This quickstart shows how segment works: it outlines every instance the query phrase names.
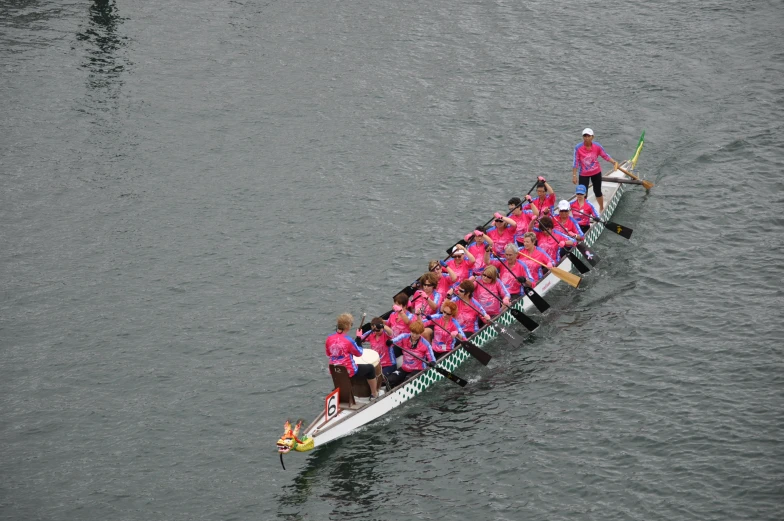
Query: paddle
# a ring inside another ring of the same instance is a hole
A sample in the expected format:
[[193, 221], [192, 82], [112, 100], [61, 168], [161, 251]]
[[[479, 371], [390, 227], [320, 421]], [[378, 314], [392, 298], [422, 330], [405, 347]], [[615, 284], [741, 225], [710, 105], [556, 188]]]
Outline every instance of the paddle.
[[[519, 344], [521, 341], [517, 335], [509, 328], [497, 326], [492, 320], [487, 322], [486, 326], [492, 329], [496, 332], [497, 336], [501, 338], [511, 345]], [[482, 315], [477, 309], [468, 302], [465, 301], [465, 300], [459, 299], [478, 314]]]
[[517, 279], [526, 295], [537, 308], [542, 313], [551, 307], [531, 286], [525, 286], [525, 277], [517, 276], [506, 264], [500, 257], [496, 259], [509, 273]]
[[548, 267], [548, 266], [540, 261], [529, 256], [521, 252], [518, 254], [535, 262], [548, 269], [557, 277], [570, 285], [575, 288], [577, 288], [582, 280], [579, 276], [562, 269], [555, 266]]
[[[572, 263], [577, 269], [582, 274], [586, 273], [591, 270], [569, 249], [564, 248], [568, 256]], [[545, 229], [544, 230], [551, 238], [557, 242], [560, 242], [552, 234], [549, 230]], [[552, 220], [554, 221], [557, 219], [553, 218]]]
[[[455, 338], [456, 342], [460, 345], [472, 356], [483, 365], [487, 366], [492, 357], [492, 356], [468, 340], [462, 340], [458, 338]], [[436, 322], [436, 319], [431, 319], [434, 325], [438, 326], [438, 327], [451, 335], [451, 332]]]
[[[590, 248], [581, 241], [575, 240], [576, 248], [584, 255], [586, 259], [592, 266], [596, 266], [600, 260], [600, 257], [593, 252]], [[553, 219], [568, 235], [568, 230], [563, 226], [557, 218]]]
[[630, 172], [619, 166], [618, 165], [618, 170], [619, 170], [631, 178], [642, 182], [643, 187], [647, 190], [650, 190], [653, 186], [654, 188], [654, 183], [653, 183], [649, 181], [643, 180], [638, 177]]
[[621, 236], [629, 240], [634, 230], [626, 226], [624, 226], [612, 221], [605, 221], [597, 218], [592, 215], [583, 212], [575, 209], [573, 210], [577, 212], [588, 217], [594, 221], [603, 224], [608, 230]]
[[[509, 307], [510, 311], [513, 316], [517, 321], [523, 325], [530, 331], [535, 330], [539, 325], [537, 322], [526, 315], [523, 312], [512, 307]], [[503, 299], [477, 280], [475, 282], [503, 304]]]
[[429, 367], [437, 372], [446, 378], [454, 382], [462, 387], [466, 386], [468, 382], [462, 378], [438, 366], [437, 366], [435, 362], [428, 361], [420, 357], [413, 352], [398, 345], [393, 343], [392, 345], [398, 348], [402, 351], [405, 352], [424, 363]]

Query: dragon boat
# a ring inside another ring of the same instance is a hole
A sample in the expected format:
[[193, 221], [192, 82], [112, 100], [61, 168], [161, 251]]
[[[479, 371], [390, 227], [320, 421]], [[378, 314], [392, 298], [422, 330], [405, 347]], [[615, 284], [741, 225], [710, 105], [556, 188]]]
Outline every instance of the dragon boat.
[[[301, 420], [294, 426], [287, 420], [284, 426], [284, 435], [275, 443], [283, 466], [283, 455], [291, 451], [306, 452], [329, 442], [348, 435], [427, 390], [457, 368], [471, 356], [464, 346], [456, 348], [438, 360], [437, 366], [422, 371], [391, 390], [379, 393], [381, 397], [371, 401], [366, 381], [353, 379], [349, 385], [347, 374], [339, 375], [339, 366], [330, 366], [335, 388], [326, 396], [324, 410], [304, 428]], [[600, 217], [604, 223], [594, 222], [585, 234], [584, 244], [588, 247], [581, 252], [586, 260], [595, 265], [590, 248], [598, 239], [605, 227], [618, 226], [616, 233], [626, 236], [620, 226], [608, 221], [617, 207], [629, 183], [643, 185], [647, 190], [654, 185], [650, 182], [639, 179], [634, 173], [644, 141], [645, 132], [642, 132], [633, 158], [622, 162], [618, 169], [603, 177], [602, 188], [606, 205]], [[472, 344], [481, 348], [502, 334], [516, 322], [514, 309], [526, 313], [535, 309], [535, 304], [528, 295], [513, 301], [512, 306], [476, 332], [469, 340]], [[535, 285], [536, 294], [543, 297], [565, 279], [552, 270]], [[580, 261], [572, 255], [565, 255], [556, 267], [567, 273]], [[595, 196], [589, 190], [588, 200], [596, 206]], [[380, 381], [380, 366], [376, 372]], [[381, 316], [387, 318], [391, 311]], [[367, 359], [358, 363], [368, 363]], [[407, 293], [412, 292], [409, 285]]]

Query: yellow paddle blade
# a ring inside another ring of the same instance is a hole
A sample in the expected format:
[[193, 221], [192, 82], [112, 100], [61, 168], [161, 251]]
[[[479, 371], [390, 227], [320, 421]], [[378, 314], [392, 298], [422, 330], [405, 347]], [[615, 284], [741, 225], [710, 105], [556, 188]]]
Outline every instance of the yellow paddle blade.
[[579, 276], [557, 267], [549, 268], [553, 274], [560, 279], [575, 288], [577, 288], [582, 280]]

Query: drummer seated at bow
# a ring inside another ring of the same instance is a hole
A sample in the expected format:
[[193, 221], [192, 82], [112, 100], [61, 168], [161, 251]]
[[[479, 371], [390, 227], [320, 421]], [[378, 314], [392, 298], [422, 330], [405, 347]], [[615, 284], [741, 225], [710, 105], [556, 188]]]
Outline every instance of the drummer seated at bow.
[[357, 364], [353, 357], [361, 357], [363, 353], [362, 349], [348, 334], [353, 325], [353, 318], [351, 314], [346, 313], [337, 316], [336, 332], [326, 338], [325, 349], [330, 365], [337, 365], [345, 367], [350, 378], [356, 375], [367, 379], [372, 398], [378, 398], [375, 368], [372, 364]]
[[404, 333], [393, 338], [389, 342], [392, 347], [397, 346], [402, 351], [402, 364], [400, 368], [390, 373], [387, 377], [390, 386], [393, 388], [399, 385], [412, 376], [427, 368], [427, 364], [421, 360], [435, 362], [436, 360], [431, 345], [426, 339], [422, 337], [425, 327], [421, 321], [417, 320], [410, 323], [410, 333]]
[[368, 348], [376, 352], [379, 356], [383, 374], [388, 375], [396, 369], [396, 357], [393, 348], [386, 343], [392, 338], [392, 329], [385, 325], [383, 319], [379, 317], [375, 317], [370, 321], [371, 328], [363, 334], [360, 328], [356, 331], [357, 335], [360, 339], [358, 343], [364, 347], [366, 343]]
[[440, 313], [429, 315], [424, 323], [426, 327], [424, 331], [423, 336], [430, 342], [435, 355], [439, 358], [454, 349], [456, 344], [456, 339], [465, 340], [467, 338], [455, 317], [457, 313], [457, 306], [454, 302], [447, 300], [442, 304]]

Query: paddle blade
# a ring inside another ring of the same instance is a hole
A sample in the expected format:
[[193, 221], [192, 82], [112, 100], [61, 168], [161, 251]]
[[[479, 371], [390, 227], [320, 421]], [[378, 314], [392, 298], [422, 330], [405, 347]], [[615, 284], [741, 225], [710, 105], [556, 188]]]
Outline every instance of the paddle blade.
[[471, 342], [467, 341], [460, 341], [460, 345], [472, 356], [480, 363], [485, 366], [487, 366], [492, 357], [492, 356]]
[[643, 187], [647, 190], [649, 190], [654, 187], [654, 183], [644, 180], [642, 181]]
[[525, 294], [539, 311], [543, 312], [550, 308], [550, 305], [532, 288], [528, 287], [524, 287]]
[[511, 345], [514, 346], [520, 343], [520, 340], [516, 333], [509, 327], [501, 325], [496, 324], [492, 324], [491, 327], [495, 330], [499, 337]]
[[468, 246], [467, 245], [466, 241], [464, 239], [460, 239], [459, 241], [452, 246], [446, 249], [446, 251], [447, 255], [451, 256], [454, 247], [460, 245], [464, 247]]
[[627, 227], [611, 221], [606, 221], [605, 225], [607, 229], [629, 240], [632, 234], [633, 230]]
[[568, 252], [567, 254], [572, 263], [578, 271], [582, 274], [586, 273], [591, 270], [572, 252]]
[[433, 369], [446, 378], [463, 387], [467, 386], [467, 381], [452, 373], [438, 366], [434, 366]]
[[530, 331], [535, 330], [539, 325], [537, 322], [526, 315], [522, 311], [512, 308], [511, 313], [518, 322], [519, 322]]
[[557, 267], [553, 267], [549, 269], [554, 275], [563, 281], [575, 288], [577, 288], [582, 280], [579, 276]]
[[594, 266], [598, 264], [600, 260], [601, 260], [599, 256], [594, 253], [590, 248], [583, 243], [578, 243], [577, 248], [591, 265]]

